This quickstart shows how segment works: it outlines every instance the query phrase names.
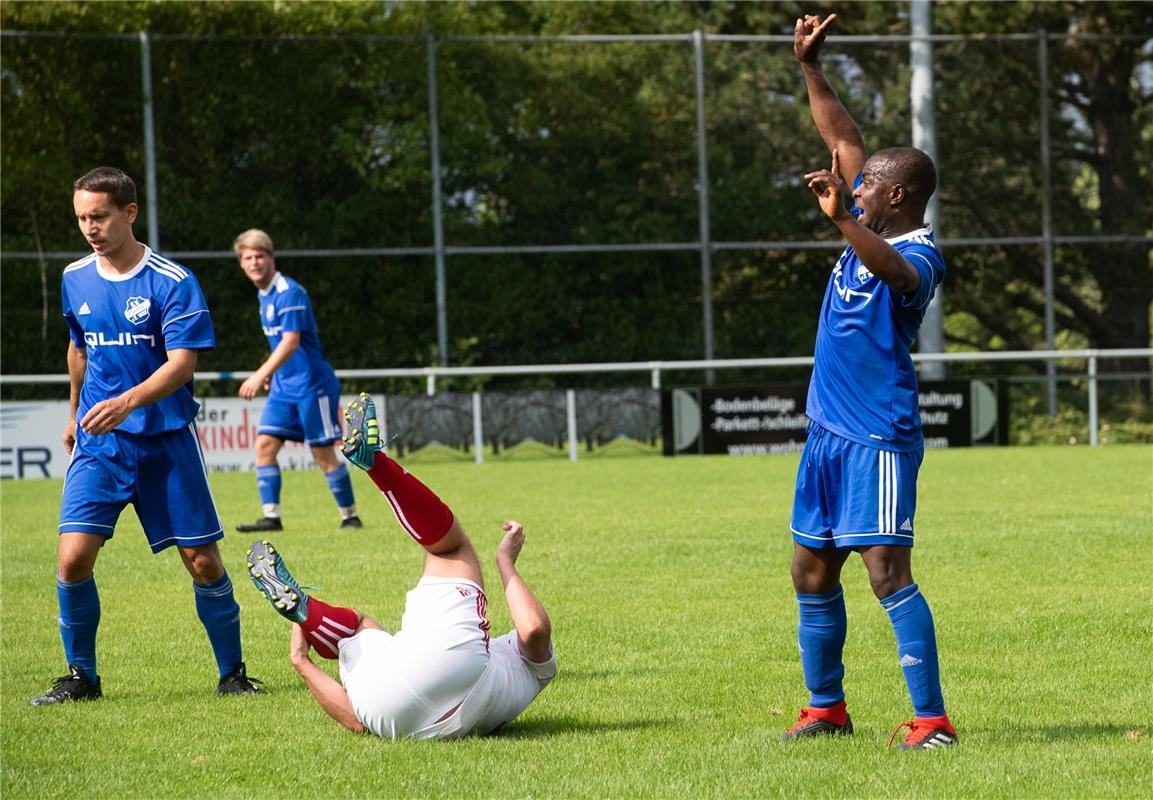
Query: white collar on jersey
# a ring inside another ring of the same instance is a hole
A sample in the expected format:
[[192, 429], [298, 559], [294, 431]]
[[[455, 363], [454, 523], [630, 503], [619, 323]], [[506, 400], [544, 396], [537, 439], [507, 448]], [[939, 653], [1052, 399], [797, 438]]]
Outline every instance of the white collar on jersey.
[[885, 241], [891, 245], [920, 236], [932, 235], [932, 225], [926, 224], [925, 226], [894, 237], [885, 239]]
[[260, 297], [266, 297], [274, 291], [280, 289], [278, 285], [281, 281], [282, 277], [278, 270], [275, 270], [272, 276], [270, 283], [266, 289], [258, 289], [258, 293]]
[[154, 252], [151, 249], [148, 245], [143, 245], [144, 249], [144, 253], [142, 258], [129, 272], [122, 274], [105, 269], [102, 265], [99, 255], [96, 256], [96, 268], [99, 275], [106, 280], [114, 282], [120, 282], [128, 280], [139, 274], [145, 267]]

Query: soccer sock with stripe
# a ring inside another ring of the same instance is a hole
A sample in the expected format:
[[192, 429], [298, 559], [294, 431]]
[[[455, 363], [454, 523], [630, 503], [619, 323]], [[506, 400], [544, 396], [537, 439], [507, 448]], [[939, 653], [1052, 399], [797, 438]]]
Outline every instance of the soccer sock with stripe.
[[281, 472], [278, 463], [273, 465], [257, 466], [255, 470], [258, 490], [262, 505], [266, 510], [265, 516], [274, 516], [267, 513], [268, 506], [279, 506], [282, 482]]
[[355, 505], [355, 498], [348, 466], [342, 463], [335, 469], [325, 474], [330, 491], [340, 509], [346, 509]]
[[437, 495], [383, 452], [376, 452], [373, 466], [367, 473], [388, 501], [398, 521], [407, 533], [420, 544], [426, 547], [436, 543], [446, 535], [453, 525], [454, 515]]
[[67, 663], [82, 667], [89, 679], [95, 682], [100, 682], [96, 667], [96, 654], [95, 641], [101, 615], [100, 599], [93, 575], [84, 580], [71, 583], [57, 577], [57, 588], [60, 616], [58, 621]]
[[234, 671], [242, 661], [242, 653], [239, 618], [240, 608], [234, 597], [233, 586], [226, 572], [221, 578], [212, 583], [203, 585], [193, 582], [197, 614], [207, 632], [218, 667], [220, 678]]
[[820, 708], [832, 707], [844, 700], [843, 682], [844, 668], [842, 657], [847, 631], [847, 617], [842, 586], [832, 592], [823, 594], [797, 594], [799, 610], [798, 640], [805, 683], [811, 694], [810, 706]]
[[330, 659], [337, 659], [339, 654], [338, 642], [355, 634], [360, 619], [359, 613], [353, 609], [345, 607], [335, 607], [309, 595], [306, 604], [307, 615], [304, 621], [300, 623], [309, 642], [320, 656]]
[[896, 636], [899, 659], [916, 717], [936, 717], [946, 715], [940, 681], [934, 622], [928, 605], [918, 586], [914, 583], [881, 600], [882, 605], [888, 614]]

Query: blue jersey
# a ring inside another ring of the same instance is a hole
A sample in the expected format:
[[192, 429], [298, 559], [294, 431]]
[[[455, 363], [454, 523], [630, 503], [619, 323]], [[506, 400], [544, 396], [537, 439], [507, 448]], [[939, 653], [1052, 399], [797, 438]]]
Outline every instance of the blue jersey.
[[[87, 363], [76, 416], [78, 422], [94, 404], [117, 396], [147, 379], [166, 362], [168, 349], [209, 350], [216, 346], [209, 309], [197, 280], [186, 268], [146, 247], [144, 257], [129, 273], [123, 275], [103, 269], [95, 253], [67, 266], [62, 276], [62, 307], [75, 346], [86, 351]], [[127, 433], [153, 435], [186, 427], [196, 416], [200, 407], [193, 396], [193, 385], [191, 381], [166, 397], [132, 412], [116, 429]]]
[[268, 340], [270, 349], [275, 350], [285, 332], [298, 332], [300, 336], [299, 346], [292, 356], [274, 373], [269, 395], [285, 398], [305, 398], [319, 391], [328, 391], [339, 385], [334, 372], [327, 360], [319, 338], [318, 329], [310, 298], [304, 288], [296, 281], [277, 272], [267, 289], [259, 291], [260, 310], [264, 333]]
[[898, 294], [868, 270], [851, 246], [845, 249], [832, 272], [821, 308], [815, 350], [815, 360], [805, 413], [817, 424], [852, 441], [893, 451], [911, 451], [923, 447], [917, 379], [910, 351], [926, 309], [945, 273], [945, 263], [928, 226], [887, 240], [920, 274], [920, 285], [911, 295]]

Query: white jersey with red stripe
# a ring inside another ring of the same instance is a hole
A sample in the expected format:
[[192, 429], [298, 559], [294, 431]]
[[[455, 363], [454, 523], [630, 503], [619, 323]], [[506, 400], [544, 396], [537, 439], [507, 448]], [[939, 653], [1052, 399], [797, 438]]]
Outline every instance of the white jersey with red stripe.
[[519, 715], [557, 673], [555, 656], [543, 664], [533, 664], [519, 655], [515, 631], [490, 643], [488, 632], [487, 600], [481, 587], [466, 579], [424, 577], [408, 595], [401, 629], [396, 635], [377, 629], [364, 629], [349, 638], [341, 638], [336, 628], [331, 632], [338, 641], [341, 680], [357, 717], [368, 730], [384, 738], [456, 738], [464, 735], [489, 733]]

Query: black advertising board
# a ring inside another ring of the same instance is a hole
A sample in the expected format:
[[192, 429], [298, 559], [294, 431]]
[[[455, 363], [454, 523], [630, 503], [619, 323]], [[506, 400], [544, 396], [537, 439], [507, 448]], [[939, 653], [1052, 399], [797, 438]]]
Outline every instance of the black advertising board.
[[[804, 413], [807, 388], [805, 384], [772, 384], [753, 387], [702, 387], [665, 389], [661, 397], [662, 429], [665, 455], [713, 454], [762, 455], [798, 452], [803, 448], [808, 420]], [[1004, 441], [1005, 419], [997, 382], [993, 380], [966, 380], [962, 381], [927, 381], [920, 384], [920, 404], [926, 448], [1000, 444]]]

